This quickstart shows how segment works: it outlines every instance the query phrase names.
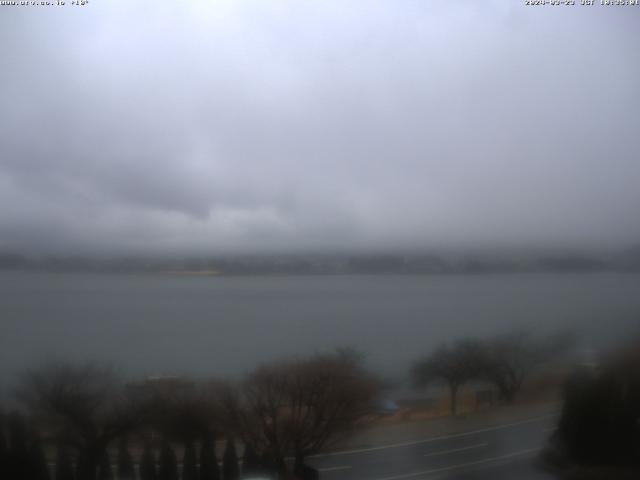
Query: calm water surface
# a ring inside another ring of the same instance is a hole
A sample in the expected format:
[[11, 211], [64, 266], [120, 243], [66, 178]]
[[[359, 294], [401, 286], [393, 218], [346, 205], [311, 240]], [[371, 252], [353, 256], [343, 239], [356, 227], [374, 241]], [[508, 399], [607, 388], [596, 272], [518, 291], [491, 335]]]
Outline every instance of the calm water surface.
[[586, 345], [597, 347], [640, 331], [640, 275], [608, 274], [564, 274], [389, 276], [186, 277], [138, 275], [48, 274], [1, 272], [0, 277], [0, 383], [8, 384], [14, 373], [52, 358], [108, 360], [134, 373], [187, 373], [201, 375], [237, 375], [253, 367], [257, 362], [274, 356], [308, 352], [338, 346], [353, 346], [367, 353], [370, 365], [388, 375], [403, 375], [414, 358], [442, 341], [465, 335], [485, 335], [517, 326], [529, 326], [546, 332], [558, 327], [574, 326], [581, 334]]

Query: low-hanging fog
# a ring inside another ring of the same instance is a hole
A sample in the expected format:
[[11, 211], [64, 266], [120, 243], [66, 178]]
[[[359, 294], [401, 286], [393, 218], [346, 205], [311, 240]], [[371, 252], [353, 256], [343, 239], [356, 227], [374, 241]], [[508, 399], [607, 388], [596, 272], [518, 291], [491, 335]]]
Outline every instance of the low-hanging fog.
[[259, 478], [308, 479], [495, 478], [541, 479], [551, 475], [638, 478], [639, 427], [640, 363], [640, 6], [567, 1], [471, 0], [0, 0], [0, 479], [132, 478]]
[[108, 253], [245, 252], [390, 248], [549, 247], [603, 249], [622, 248], [640, 242], [638, 136], [640, 7], [529, 7], [510, 1], [242, 1], [137, 2], [94, 0], [84, 7], [0, 7], [0, 250], [33, 253], [76, 254]]

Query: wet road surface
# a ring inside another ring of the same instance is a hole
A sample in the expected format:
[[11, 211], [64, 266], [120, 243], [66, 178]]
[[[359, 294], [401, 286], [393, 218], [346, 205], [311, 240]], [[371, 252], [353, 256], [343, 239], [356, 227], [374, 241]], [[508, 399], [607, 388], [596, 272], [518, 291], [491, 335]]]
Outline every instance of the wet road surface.
[[540, 470], [536, 464], [537, 455], [554, 429], [557, 415], [550, 414], [454, 434], [429, 437], [417, 440], [342, 451], [309, 458], [308, 463], [321, 471], [321, 480], [429, 480], [433, 479], [478, 480], [482, 479], [549, 480], [555, 477]]

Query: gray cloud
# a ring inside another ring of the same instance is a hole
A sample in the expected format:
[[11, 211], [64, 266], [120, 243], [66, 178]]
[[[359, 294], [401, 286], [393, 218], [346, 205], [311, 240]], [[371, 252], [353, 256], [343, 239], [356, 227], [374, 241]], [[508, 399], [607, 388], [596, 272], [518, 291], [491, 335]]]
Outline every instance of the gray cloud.
[[0, 249], [40, 251], [198, 251], [397, 247], [542, 246], [615, 247], [640, 241], [639, 137], [637, 133], [639, 99], [638, 8], [530, 8], [511, 2], [354, 1], [194, 1], [186, 2], [95, 1], [85, 8], [2, 7], [0, 22], [0, 60]]

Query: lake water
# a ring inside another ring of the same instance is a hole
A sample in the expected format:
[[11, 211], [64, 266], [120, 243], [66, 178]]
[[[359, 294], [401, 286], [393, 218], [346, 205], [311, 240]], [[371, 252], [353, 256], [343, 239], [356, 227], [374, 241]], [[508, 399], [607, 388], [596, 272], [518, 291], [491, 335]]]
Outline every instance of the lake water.
[[600, 347], [640, 331], [640, 275], [610, 274], [543, 274], [376, 276], [191, 277], [135, 275], [54, 274], [0, 272], [0, 377], [6, 386], [16, 372], [54, 358], [107, 360], [135, 374], [160, 373], [226, 376], [244, 373], [261, 361], [278, 356], [320, 350], [338, 346], [354, 346], [367, 354], [369, 365], [389, 376], [403, 376], [413, 360], [439, 343], [466, 335], [486, 335], [524, 325], [546, 333], [560, 327], [574, 327], [581, 335], [584, 346]]

